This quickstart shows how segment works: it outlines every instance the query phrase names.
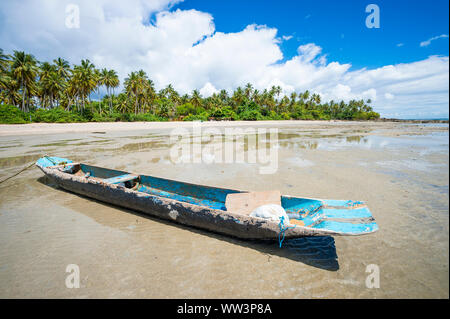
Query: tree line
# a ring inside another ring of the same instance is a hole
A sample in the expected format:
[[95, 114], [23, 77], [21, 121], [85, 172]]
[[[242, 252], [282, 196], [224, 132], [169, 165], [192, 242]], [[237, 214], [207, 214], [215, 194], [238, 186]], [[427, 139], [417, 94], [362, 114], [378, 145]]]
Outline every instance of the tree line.
[[[124, 79], [122, 92], [115, 93], [121, 83], [115, 70], [97, 69], [94, 64], [87, 59], [81, 60], [79, 65], [70, 65], [69, 62], [59, 57], [50, 62], [39, 62], [33, 55], [20, 51], [14, 51], [10, 56], [0, 49], [0, 121], [7, 123], [13, 122], [22, 123], [33, 121], [38, 122], [126, 121], [203, 120], [284, 120], [297, 119], [314, 120], [318, 119], [327, 120], [335, 119], [344, 120], [370, 120], [379, 118], [379, 114], [373, 111], [370, 100], [333, 101], [323, 102], [320, 95], [306, 91], [282, 95], [282, 87], [272, 86], [261, 91], [255, 88], [249, 83], [230, 92], [224, 89], [207, 97], [202, 97], [199, 90], [194, 90], [189, 94], [179, 94], [171, 84], [157, 91], [153, 82], [143, 70], [132, 72]], [[98, 94], [103, 87], [107, 93], [98, 101], [91, 99], [91, 95]]]

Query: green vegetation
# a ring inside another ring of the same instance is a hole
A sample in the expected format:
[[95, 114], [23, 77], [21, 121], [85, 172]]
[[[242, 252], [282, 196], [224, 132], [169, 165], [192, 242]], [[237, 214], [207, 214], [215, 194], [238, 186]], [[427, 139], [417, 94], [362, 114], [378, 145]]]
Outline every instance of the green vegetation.
[[[171, 84], [157, 92], [152, 81], [143, 70], [129, 73], [123, 84], [124, 90], [116, 95], [115, 90], [120, 84], [117, 73], [113, 70], [104, 69], [99, 70], [87, 59], [71, 68], [69, 63], [60, 57], [51, 62], [38, 62], [32, 55], [15, 50], [12, 55], [7, 55], [0, 48], [0, 123], [59, 122], [86, 122], [133, 121], [202, 120], [244, 120], [248, 121], [301, 119], [306, 120], [329, 120], [333, 119], [350, 120], [370, 120], [379, 118], [379, 114], [373, 111], [370, 100], [352, 100], [347, 103], [332, 101], [322, 103], [320, 95], [307, 91], [300, 93], [293, 92], [288, 96], [280, 96], [283, 90], [278, 86], [273, 86], [260, 92], [249, 83], [244, 87], [239, 87], [230, 94], [225, 89], [204, 99], [197, 89], [190, 94], [180, 95]], [[91, 94], [98, 93], [103, 86], [107, 93], [100, 101], [91, 101]]]

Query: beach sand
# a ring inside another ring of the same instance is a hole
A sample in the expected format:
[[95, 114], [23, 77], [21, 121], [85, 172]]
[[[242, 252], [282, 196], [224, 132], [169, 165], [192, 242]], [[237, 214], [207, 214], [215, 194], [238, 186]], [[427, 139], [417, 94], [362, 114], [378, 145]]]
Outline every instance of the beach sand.
[[[173, 145], [169, 137], [175, 128], [195, 129], [190, 122], [156, 122], [0, 125], [0, 180], [12, 175], [45, 154], [65, 157], [90, 164], [206, 185], [251, 190], [279, 190], [284, 194], [316, 198], [366, 200], [380, 228], [378, 232], [366, 236], [305, 238], [286, 241], [281, 249], [274, 243], [241, 240], [175, 224], [102, 203], [58, 189], [40, 170], [34, 167], [0, 185], [0, 298], [119, 298], [449, 298], [448, 124], [419, 124], [380, 122], [306, 121], [271, 121], [266, 122], [205, 122], [198, 125], [201, 129], [216, 128], [222, 133], [227, 128], [277, 128], [277, 170], [272, 174], [260, 174], [261, 163], [174, 163], [170, 151]], [[80, 269], [80, 289], [70, 289], [65, 286], [67, 264], [77, 264]], [[377, 265], [380, 273], [380, 288], [367, 288], [366, 283], [369, 265]]]
[[[191, 128], [193, 122], [180, 122], [174, 121], [172, 122], [106, 122], [98, 123], [94, 122], [84, 123], [43, 123], [21, 124], [0, 124], [0, 136], [44, 134], [78, 133], [99, 132], [135, 131], [144, 130], [160, 130], [177, 128], [182, 127], [187, 128]], [[403, 130], [409, 123], [404, 124], [393, 122], [352, 122], [335, 120], [331, 121], [300, 121], [292, 120], [290, 121], [260, 121], [256, 122], [250, 121], [216, 121], [200, 122], [202, 127], [233, 127], [237, 126], [242, 127], [303, 127], [315, 129], [319, 128], [328, 130], [330, 134], [334, 131], [339, 131], [347, 127], [352, 129], [358, 127], [360, 131], [364, 131], [367, 127], [373, 130], [378, 128], [391, 131], [385, 131], [384, 134], [396, 135], [397, 134], [409, 134]], [[411, 131], [420, 134], [435, 131], [436, 125], [415, 125], [419, 128]]]

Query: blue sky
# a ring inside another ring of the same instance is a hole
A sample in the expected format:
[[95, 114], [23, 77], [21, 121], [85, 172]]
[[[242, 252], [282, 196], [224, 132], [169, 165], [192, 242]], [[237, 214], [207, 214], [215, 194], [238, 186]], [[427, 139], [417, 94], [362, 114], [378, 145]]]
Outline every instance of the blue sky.
[[[275, 85], [281, 87], [284, 94], [308, 91], [322, 95], [322, 101], [361, 99], [371, 99], [373, 108], [384, 117], [407, 118], [448, 118], [449, 94], [449, 1], [439, 0], [418, 1], [394, 0], [350, 0], [344, 1], [270, 0], [126, 0], [1, 0], [0, 5], [0, 47], [10, 54], [14, 50], [30, 52], [43, 62], [63, 57], [73, 64], [79, 64], [81, 59], [88, 59], [98, 67], [116, 70], [122, 83], [130, 72], [144, 69], [159, 90], [170, 84], [182, 94], [198, 89], [204, 98], [222, 89], [231, 91], [250, 82], [260, 91]], [[372, 3], [378, 5], [380, 12], [380, 28], [367, 28], [365, 23], [367, 15], [365, 8]], [[72, 24], [74, 14], [78, 23]]]
[[[173, 8], [198, 10], [211, 13], [217, 30], [224, 32], [238, 32], [250, 24], [266, 25], [277, 28], [279, 35], [292, 36], [291, 40], [283, 42], [281, 48], [287, 60], [296, 54], [297, 47], [302, 43], [314, 42], [326, 52], [329, 60], [352, 64], [354, 69], [363, 67], [374, 68], [390, 64], [405, 63], [426, 59], [430, 55], [449, 55], [449, 38], [434, 41], [428, 46], [420, 48], [420, 43], [434, 36], [449, 34], [449, 1], [443, 0], [420, 1], [414, 0], [385, 0], [359, 1], [353, 0], [341, 1], [319, 0], [280, 0], [276, 1], [264, 0], [234, 0], [220, 1], [186, 0]], [[380, 29], [365, 27], [365, 19], [370, 14], [365, 12], [366, 5], [376, 3], [380, 9]]]

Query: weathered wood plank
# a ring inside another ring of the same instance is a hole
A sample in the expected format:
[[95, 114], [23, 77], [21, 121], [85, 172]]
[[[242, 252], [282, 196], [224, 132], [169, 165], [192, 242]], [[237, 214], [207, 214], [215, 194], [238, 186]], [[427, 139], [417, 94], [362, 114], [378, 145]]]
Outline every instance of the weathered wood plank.
[[280, 191], [277, 190], [273, 191], [268, 191], [254, 192], [227, 194], [225, 205], [228, 212], [229, 211], [238, 214], [248, 215], [254, 210], [260, 206], [264, 205], [271, 204], [281, 205], [281, 195]]

